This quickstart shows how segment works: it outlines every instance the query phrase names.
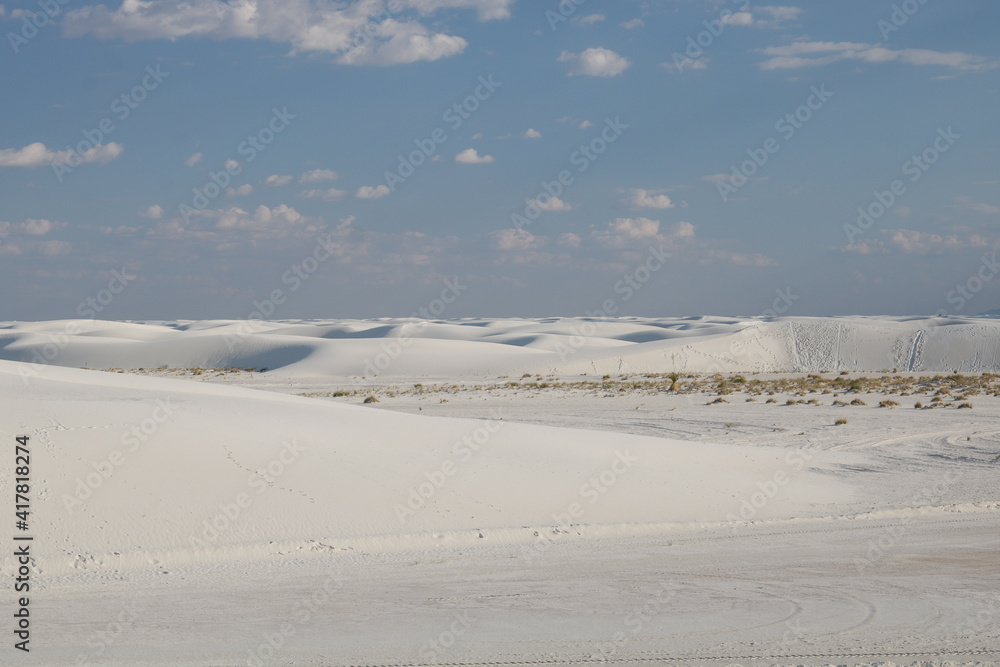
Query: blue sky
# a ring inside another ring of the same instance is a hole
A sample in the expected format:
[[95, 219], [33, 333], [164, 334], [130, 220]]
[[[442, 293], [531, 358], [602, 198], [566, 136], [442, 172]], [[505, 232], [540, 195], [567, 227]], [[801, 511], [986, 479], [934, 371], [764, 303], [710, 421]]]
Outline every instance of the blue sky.
[[4, 3], [0, 114], [0, 319], [30, 320], [96, 316], [102, 319], [246, 318], [261, 310], [274, 319], [406, 316], [428, 306], [457, 280], [459, 295], [440, 312], [441, 317], [582, 315], [611, 299], [623, 315], [698, 315], [975, 314], [1000, 307], [996, 252], [1000, 246], [999, 5], [991, 0], [756, 4], [743, 0], [554, 0], [134, 1], [96, 5], [81, 0]]

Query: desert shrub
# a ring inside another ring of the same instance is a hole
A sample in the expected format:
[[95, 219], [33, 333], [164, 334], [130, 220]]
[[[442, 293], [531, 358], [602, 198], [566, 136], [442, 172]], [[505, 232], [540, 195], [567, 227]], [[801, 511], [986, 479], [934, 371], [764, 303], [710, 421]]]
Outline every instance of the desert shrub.
[[958, 409], [964, 409], [962, 408], [968, 409], [972, 409], [973, 407], [971, 403], [969, 402], [962, 402], [958, 407]]
[[835, 420], [834, 425], [846, 425], [849, 421], [845, 418], [839, 418]]
[[917, 409], [921, 409], [924, 407], [922, 403], [923, 402], [918, 401], [914, 404], [914, 408]]
[[850, 402], [850, 405], [859, 406], [865, 406], [867, 405], [863, 400], [856, 398]]
[[773, 398], [769, 398], [764, 402], [768, 404], [774, 403], [777, 403], [777, 400]]
[[832, 405], [837, 406], [846, 406], [849, 404], [848, 403], [838, 399], [833, 401]]
[[879, 407], [886, 408], [890, 408], [894, 407], [899, 406], [899, 403], [894, 400], [890, 399], [885, 399], [887, 400], [883, 400], [879, 403]]
[[379, 401], [374, 395], [370, 395], [363, 400], [364, 404], [371, 404], [378, 403]]
[[349, 396], [350, 392], [343, 390], [336, 390], [338, 391], [334, 391], [331, 395], [333, 397], [342, 397]]
[[706, 404], [710, 405], [722, 403], [728, 403], [730, 402], [720, 396], [713, 401], [711, 401]]

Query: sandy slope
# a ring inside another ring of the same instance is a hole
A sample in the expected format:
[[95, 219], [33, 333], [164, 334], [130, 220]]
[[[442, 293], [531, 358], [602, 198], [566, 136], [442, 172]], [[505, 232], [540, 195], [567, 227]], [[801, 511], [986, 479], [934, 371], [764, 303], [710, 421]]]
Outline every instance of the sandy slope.
[[[528, 541], [536, 531], [564, 524], [599, 524], [628, 535], [631, 524], [725, 521], [737, 498], [754, 493], [756, 480], [768, 478], [777, 467], [798, 472], [760, 518], [822, 516], [852, 492], [834, 473], [857, 455], [827, 453], [803, 454], [782, 448], [724, 446], [601, 432], [509, 423], [498, 410], [494, 419], [476, 420], [415, 416], [239, 388], [53, 367], [25, 385], [7, 362], [0, 365], [1, 437], [11, 441], [16, 433], [32, 436], [40, 479], [34, 484], [38, 499], [44, 499], [33, 522], [45, 537], [36, 551], [46, 573], [58, 575], [75, 568], [114, 571], [158, 561], [166, 567], [222, 559], [255, 558], [317, 542], [342, 547], [359, 538], [381, 550], [446, 545], [459, 538]], [[10, 492], [10, 479], [4, 478], [0, 493]]]
[[[329, 400], [294, 395], [352, 384], [366, 362], [401, 346], [376, 383], [430, 376], [453, 382], [532, 367], [572, 374], [628, 369], [989, 370], [997, 365], [997, 322], [991, 319], [799, 318], [772, 321], [696, 318], [607, 322], [577, 341], [580, 320], [484, 320], [432, 323], [411, 340], [401, 321], [268, 323], [252, 335], [228, 339], [241, 325], [230, 322], [136, 324], [65, 322], [5, 325], [0, 340], [0, 439], [31, 437], [33, 561], [37, 649], [30, 664], [344, 665], [517, 664], [854, 664], [958, 661], [984, 664], [1000, 659], [1000, 494], [1000, 398], [976, 396], [974, 410], [883, 410], [876, 407], [790, 406], [741, 402], [707, 406], [705, 396], [463, 391], [444, 404], [437, 394], [385, 395], [378, 406], [361, 406], [358, 397]], [[269, 367], [269, 372], [183, 380], [77, 369], [81, 367]], [[0, 496], [12, 497], [12, 470], [0, 465]], [[12, 576], [16, 562], [5, 553], [0, 571]], [[36, 351], [52, 363], [30, 364]]]
[[500, 374], [525, 371], [563, 373], [664, 372], [873, 370], [993, 372], [1000, 370], [1000, 318], [741, 318], [698, 317], [694, 318], [627, 318], [610, 321], [576, 318], [432, 321], [398, 320], [279, 322], [255, 323], [224, 321], [149, 323], [144, 324], [74, 321], [39, 323], [8, 323], [0, 325], [0, 358], [27, 363], [96, 368], [218, 367], [263, 368], [289, 376], [424, 376], [445, 377]]

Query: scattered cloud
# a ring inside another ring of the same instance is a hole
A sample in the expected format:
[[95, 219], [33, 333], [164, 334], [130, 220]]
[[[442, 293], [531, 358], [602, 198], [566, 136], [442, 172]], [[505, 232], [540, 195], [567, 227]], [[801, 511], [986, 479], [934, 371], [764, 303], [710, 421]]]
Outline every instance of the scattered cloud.
[[593, 127], [593, 123], [591, 121], [587, 120], [582, 120], [577, 127], [577, 129], [582, 130], [587, 129], [591, 127]]
[[501, 229], [490, 233], [489, 237], [494, 248], [501, 251], [520, 250], [532, 250], [541, 247], [545, 242], [545, 238], [534, 235], [523, 229]]
[[267, 177], [264, 182], [264, 185], [274, 187], [289, 185], [294, 179], [294, 177], [290, 175], [284, 175], [274, 174]]
[[[156, 39], [207, 38], [219, 40], [234, 38], [267, 40], [291, 45], [293, 52], [326, 52], [334, 55], [335, 62], [351, 65], [395, 65], [450, 57], [463, 52], [468, 43], [462, 37], [434, 32], [419, 21], [442, 10], [465, 9], [476, 11], [479, 21], [508, 19], [514, 0], [409, 0], [394, 11], [378, 2], [284, 2], [280, 0], [240, 0], [236, 2], [220, 2], [213, 0], [161, 0], [154, 2], [127, 0], [113, 10], [102, 4], [84, 6], [68, 12], [63, 21], [63, 32], [66, 37], [93, 36], [99, 38], [132, 41]], [[358, 30], [371, 37], [366, 40], [356, 40]]]
[[0, 221], [0, 235], [10, 235], [15, 234], [29, 236], [44, 236], [54, 230], [66, 227], [66, 223], [53, 221], [46, 219], [41, 219], [29, 218], [19, 223], [15, 223]]
[[582, 238], [578, 235], [574, 233], [567, 232], [560, 235], [557, 239], [557, 244], [564, 247], [571, 248], [576, 248], [580, 246], [582, 242]]
[[643, 20], [639, 18], [635, 18], [621, 23], [620, 22], [619, 26], [625, 29], [634, 29], [642, 27], [645, 25]]
[[138, 212], [140, 217], [151, 219], [159, 219], [163, 217], [164, 213], [164, 209], [159, 205], [152, 205]]
[[628, 197], [622, 200], [622, 204], [629, 208], [636, 209], [664, 209], [673, 208], [674, 205], [668, 196], [664, 194], [659, 194], [655, 191], [636, 188], [628, 191]]
[[757, 64], [759, 68], [765, 70], [791, 69], [825, 65], [844, 60], [855, 60], [874, 64], [892, 62], [914, 65], [931, 65], [951, 67], [963, 70], [979, 70], [992, 69], [998, 66], [999, 62], [984, 57], [957, 52], [941, 52], [924, 49], [894, 49], [864, 43], [840, 42], [799, 41], [785, 46], [769, 47], [757, 51], [771, 58]]
[[563, 51], [557, 60], [569, 63], [569, 72], [570, 76], [577, 75], [608, 77], [618, 76], [632, 64], [628, 59], [611, 50], [603, 48], [590, 48], [580, 53], [575, 53]]
[[533, 128], [530, 128], [523, 133], [523, 138], [530, 139], [538, 139], [542, 137], [542, 134]]
[[187, 158], [184, 161], [185, 166], [192, 167], [198, 164], [202, 159], [204, 155], [200, 152], [196, 152], [191, 155]]
[[469, 148], [455, 155], [454, 160], [456, 163], [465, 164], [485, 164], [494, 162], [493, 156], [487, 155], [479, 156], [477, 151], [473, 148]]
[[552, 196], [544, 202], [537, 200], [531, 200], [531, 204], [537, 206], [539, 210], [546, 212], [563, 212], [572, 210], [572, 206], [557, 197]]
[[311, 189], [303, 191], [298, 195], [301, 197], [311, 199], [319, 199], [325, 201], [334, 201], [342, 199], [347, 194], [346, 191], [331, 187], [326, 189]]
[[603, 14], [596, 13], [574, 18], [570, 22], [579, 25], [591, 25], [605, 21], [605, 17]]
[[842, 251], [865, 255], [880, 254], [891, 254], [938, 255], [956, 251], [996, 247], [1000, 242], [996, 239], [992, 240], [980, 233], [966, 231], [948, 234], [941, 234], [899, 228], [895, 229], [880, 230], [878, 235], [844, 247]]
[[782, 27], [785, 23], [797, 19], [802, 12], [801, 8], [789, 6], [759, 6], [750, 11], [741, 11], [730, 14], [721, 19], [725, 25], [763, 28], [775, 28]]
[[0, 167], [7, 167], [34, 168], [47, 165], [76, 163], [78, 158], [80, 164], [98, 163], [102, 164], [112, 161], [121, 155], [124, 149], [121, 145], [114, 142], [98, 145], [81, 154], [71, 150], [53, 151], [40, 142], [36, 142], [19, 149], [12, 148], [0, 149]]
[[327, 169], [316, 169], [305, 172], [299, 176], [298, 181], [301, 184], [309, 184], [339, 179], [339, 175], [334, 171]]
[[251, 194], [253, 191], [253, 186], [249, 184], [245, 184], [238, 187], [233, 188], [233, 187], [227, 189], [226, 192], [227, 197], [232, 198], [240, 196], [245, 196]]
[[358, 189], [355, 194], [355, 197], [361, 199], [377, 199], [389, 195], [391, 192], [390, 188], [384, 184], [376, 186], [363, 186]]

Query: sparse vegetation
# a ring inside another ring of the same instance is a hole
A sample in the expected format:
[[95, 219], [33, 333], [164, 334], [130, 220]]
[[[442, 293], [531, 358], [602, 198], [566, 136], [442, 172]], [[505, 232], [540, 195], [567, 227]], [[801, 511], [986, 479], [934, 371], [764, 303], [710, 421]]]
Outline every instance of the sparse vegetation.
[[846, 425], [849, 421], [845, 418], [839, 418], [835, 420], [834, 425]]

